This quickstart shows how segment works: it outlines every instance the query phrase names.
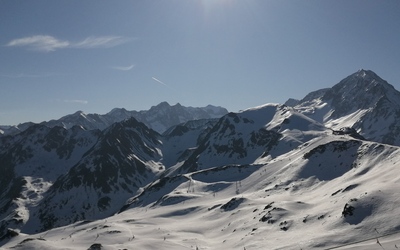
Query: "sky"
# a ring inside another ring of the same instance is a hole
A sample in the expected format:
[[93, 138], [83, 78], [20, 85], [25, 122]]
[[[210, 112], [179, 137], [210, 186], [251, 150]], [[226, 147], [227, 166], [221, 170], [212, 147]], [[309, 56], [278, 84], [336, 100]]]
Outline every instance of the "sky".
[[372, 70], [399, 90], [400, 86], [400, 1], [396, 0], [312, 0], [149, 0], [145, 1], [51, 0], [0, 0], [0, 125], [14, 125], [29, 121], [38, 122], [56, 119], [80, 110], [86, 113], [104, 114], [117, 107], [129, 110], [146, 110], [164, 101], [172, 105], [179, 103], [185, 106], [200, 107], [210, 104], [224, 107], [233, 112], [268, 103], [283, 103], [289, 98], [300, 99], [310, 92], [318, 89], [332, 86], [347, 76], [362, 68]]

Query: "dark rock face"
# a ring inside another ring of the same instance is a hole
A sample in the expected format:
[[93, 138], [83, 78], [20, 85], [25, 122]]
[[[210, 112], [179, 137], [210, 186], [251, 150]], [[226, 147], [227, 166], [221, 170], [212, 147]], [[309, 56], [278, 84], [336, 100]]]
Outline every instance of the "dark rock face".
[[99, 243], [95, 243], [91, 245], [88, 249], [89, 250], [100, 250], [104, 247], [101, 246], [103, 245]]
[[[230, 113], [220, 119], [216, 125], [212, 128], [187, 159], [180, 169], [181, 172], [191, 172], [202, 169], [231, 164], [247, 164], [252, 162], [258, 157], [264, 157], [268, 155], [270, 150], [278, 144], [279, 140], [283, 135], [278, 132], [261, 128], [263, 126], [255, 124], [255, 121], [247, 117], [245, 113]], [[213, 158], [214, 166], [208, 159]], [[207, 164], [202, 162], [208, 162], [206, 167], [202, 166]]]
[[339, 130], [334, 130], [331, 132], [335, 135], [349, 135], [354, 138], [357, 139], [361, 140], [365, 140], [365, 138], [358, 133], [357, 132], [354, 128], [346, 127], [344, 127]]
[[342, 214], [345, 217], [349, 216], [353, 216], [353, 212], [355, 208], [347, 203], [346, 203], [343, 209]]
[[388, 99], [391, 92], [396, 93], [398, 99], [400, 95], [393, 87], [370, 70], [361, 70], [344, 79], [326, 92], [321, 99], [326, 100], [330, 100], [335, 109], [332, 115], [333, 118], [337, 118], [342, 116], [352, 110], [366, 109], [379, 102], [383, 98]]
[[359, 224], [373, 213], [374, 209], [374, 198], [370, 199], [364, 197], [361, 199], [354, 198], [349, 200], [345, 205], [342, 212], [342, 215], [345, 221], [350, 224], [355, 225]]
[[230, 211], [236, 209], [239, 205], [245, 201], [245, 199], [243, 198], [237, 198], [235, 197], [233, 198], [229, 201], [221, 206], [220, 209], [226, 211]]
[[59, 127], [49, 128], [43, 125], [37, 124], [14, 136], [6, 136], [0, 138], [0, 149], [0, 166], [2, 169], [2, 174], [0, 177], [0, 184], [3, 188], [0, 198], [2, 206], [0, 208], [0, 236], [6, 234], [6, 228], [21, 228], [27, 220], [18, 212], [19, 204], [15, 201], [20, 200], [30, 199], [37, 196], [35, 191], [23, 193], [28, 183], [27, 178], [29, 178], [33, 185], [39, 189], [43, 186], [43, 182], [52, 182], [56, 180], [58, 176], [66, 171], [71, 167], [69, 164], [74, 164], [82, 157], [85, 151], [94, 145], [97, 140], [96, 136], [99, 131], [86, 131], [76, 128], [69, 130]]
[[[159, 134], [149, 129], [143, 124], [132, 118], [121, 123], [117, 123], [104, 131], [97, 144], [86, 153], [83, 158], [64, 175], [59, 178], [49, 189], [48, 194], [38, 207], [37, 215], [42, 222], [42, 230], [46, 230], [56, 226], [60, 226], [80, 220], [97, 218], [96, 214], [108, 214], [117, 211], [129, 197], [136, 192], [138, 188], [145, 185], [154, 179], [156, 173], [161, 169], [146, 162], [150, 160], [159, 160], [160, 156], [156, 148], [159, 144], [158, 138]], [[85, 193], [77, 193], [73, 190], [81, 190], [85, 189]], [[74, 216], [70, 216], [72, 211]], [[118, 193], [118, 197], [114, 196]]]

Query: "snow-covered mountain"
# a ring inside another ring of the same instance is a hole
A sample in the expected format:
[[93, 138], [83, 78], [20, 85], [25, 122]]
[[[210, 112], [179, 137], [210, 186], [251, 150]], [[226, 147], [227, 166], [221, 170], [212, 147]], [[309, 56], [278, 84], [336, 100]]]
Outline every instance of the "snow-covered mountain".
[[95, 145], [100, 134], [99, 130], [86, 131], [77, 125], [68, 130], [61, 127], [56, 127], [50, 128], [41, 124], [37, 124], [30, 127], [24, 131], [14, 136], [8, 136], [0, 137], [0, 165], [2, 173], [0, 177], [0, 185], [2, 189], [0, 197], [0, 231], [2, 235], [8, 227], [19, 228], [25, 224], [29, 217], [30, 211], [38, 202], [42, 200], [44, 194], [47, 190], [56, 180], [61, 175], [69, 171], [70, 168], [79, 161], [88, 150]]
[[[166, 102], [161, 103], [152, 107], [148, 110], [138, 111], [129, 111], [123, 108], [115, 108], [108, 113], [103, 115], [97, 114], [86, 114], [82, 111], [78, 111], [73, 114], [67, 115], [59, 119], [40, 123], [40, 124], [50, 127], [60, 126], [67, 129], [77, 125], [81, 126], [87, 130], [91, 130], [98, 129], [103, 130], [113, 124], [133, 117], [142, 122], [157, 132], [162, 133], [172, 126], [193, 120], [219, 118], [228, 113], [228, 111], [224, 108], [211, 105], [204, 107], [185, 107], [178, 103], [172, 106]], [[30, 122], [26, 122], [15, 126], [0, 126], [0, 136], [5, 135], [13, 135], [25, 130], [34, 124]]]
[[[163, 103], [150, 109], [145, 115], [123, 120], [101, 129], [87, 130], [80, 126], [73, 127], [39, 124], [31, 126], [20, 134], [0, 136], [0, 166], [4, 174], [0, 176], [0, 184], [3, 189], [0, 198], [0, 245], [6, 249], [219, 249], [394, 249], [400, 246], [400, 240], [389, 234], [400, 235], [400, 201], [397, 194], [400, 184], [399, 178], [400, 142], [397, 122], [400, 112], [400, 93], [370, 70], [359, 70], [332, 87], [314, 91], [301, 100], [291, 100], [284, 105], [267, 104], [213, 119], [200, 119], [202, 111], [191, 111], [191, 116], [185, 116], [182, 106]], [[115, 108], [108, 117], [121, 117], [131, 112]], [[167, 118], [162, 121], [149, 114], [165, 114]], [[161, 134], [150, 128], [148, 124], [165, 132]], [[359, 243], [346, 247], [342, 245]]]
[[[271, 160], [267, 158], [258, 160], [251, 164], [216, 167], [160, 179], [145, 188], [143, 192], [131, 198], [109, 225], [114, 225], [119, 228], [128, 227], [130, 231], [122, 230], [123, 234], [132, 233], [137, 241], [122, 243], [127, 247], [145, 247], [153, 244], [170, 249], [186, 249], [197, 245], [201, 249], [324, 249], [362, 240], [379, 238], [384, 235], [399, 232], [398, 209], [400, 204], [396, 190], [400, 187], [397, 176], [392, 173], [398, 172], [399, 148], [382, 144], [354, 139], [350, 137], [329, 134], [314, 139], [289, 152], [283, 154]], [[107, 246], [107, 235], [97, 241]], [[100, 222], [95, 222], [82, 228], [90, 228]], [[161, 242], [163, 237], [167, 239], [165, 243]], [[394, 249], [394, 242], [390, 249]], [[363, 247], [354, 249], [367, 249]]]
[[355, 73], [347, 77], [331, 88], [319, 90], [311, 93], [298, 102], [294, 107], [298, 111], [323, 124], [330, 128], [337, 130], [344, 127], [350, 127], [354, 129], [361, 135], [367, 139], [384, 143], [400, 146], [400, 93], [391, 85], [370, 70], [360, 70]]
[[0, 136], [7, 135], [14, 135], [21, 132], [25, 130], [31, 126], [35, 124], [31, 122], [25, 122], [27, 123], [23, 123], [16, 126], [17, 125], [12, 126], [8, 125], [0, 125]]
[[59, 226], [63, 226], [81, 220], [90, 220], [104, 218], [111, 215], [121, 207], [128, 198], [135, 194], [138, 189], [152, 181], [165, 168], [158, 163], [162, 155], [158, 149], [159, 143], [158, 134], [133, 118], [122, 122], [114, 124], [103, 132], [94, 146], [88, 150], [82, 158], [67, 172], [60, 176], [48, 190], [44, 198], [32, 211], [32, 216], [28, 221], [26, 227], [27, 232], [43, 231]]
[[144, 111], [134, 112], [132, 116], [157, 132], [162, 133], [172, 126], [180, 124], [189, 121], [193, 120], [208, 119], [219, 118], [228, 113], [228, 112], [225, 108], [209, 105], [205, 107], [200, 108], [188, 107], [181, 106], [178, 102], [176, 105], [170, 106], [167, 102], [163, 102], [158, 105], [151, 107], [148, 111]]
[[163, 133], [163, 158], [161, 161], [166, 168], [168, 168], [174, 165], [179, 162], [182, 162], [187, 159], [190, 155], [197, 147], [207, 134], [218, 121], [218, 119], [203, 119], [201, 120], [195, 120], [173, 126]]
[[289, 151], [310, 139], [319, 135], [327, 132], [324, 126], [286, 106], [275, 104], [266, 104], [266, 105], [250, 109], [237, 113], [230, 113], [220, 119], [219, 121], [201, 141], [193, 152], [182, 165], [178, 164], [167, 171], [169, 175], [179, 173], [184, 173], [196, 171], [203, 169], [227, 165], [228, 164], [238, 164], [242, 165], [252, 163], [259, 158], [266, 157], [273, 158], [285, 152]]

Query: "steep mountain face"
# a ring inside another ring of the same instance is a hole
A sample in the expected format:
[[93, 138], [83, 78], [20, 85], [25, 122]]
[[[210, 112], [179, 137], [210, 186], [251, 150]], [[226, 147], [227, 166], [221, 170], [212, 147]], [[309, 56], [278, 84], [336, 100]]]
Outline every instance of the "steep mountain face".
[[81, 220], [90, 220], [102, 218], [109, 216], [116, 212], [128, 198], [135, 194], [138, 188], [147, 184], [154, 179], [157, 174], [165, 168], [158, 162], [162, 156], [158, 148], [160, 144], [159, 134], [132, 118], [123, 122], [115, 124], [103, 132], [98, 141], [91, 149], [87, 151], [80, 161], [71, 168], [68, 172], [57, 179], [47, 192], [45, 198], [37, 205], [24, 230], [28, 232], [41, 231], [69, 224]]
[[214, 167], [235, 164], [243, 165], [252, 163], [260, 157], [268, 157], [273, 158], [298, 146], [302, 143], [326, 132], [326, 128], [322, 125], [288, 107], [275, 104], [269, 104], [244, 111], [238, 113], [230, 113], [223, 117], [218, 122], [199, 143], [197, 147], [183, 164], [175, 166], [168, 175], [191, 172]]
[[373, 72], [369, 70], [359, 70], [359, 71], [347, 77], [331, 88], [329, 89], [323, 89], [309, 94], [294, 107], [298, 111], [320, 122], [333, 129], [337, 130], [343, 127], [350, 127], [354, 129], [361, 135], [367, 139], [395, 145], [400, 145], [400, 109], [400, 93], [391, 85], [386, 82]]
[[173, 126], [163, 133], [163, 145], [162, 150], [163, 154], [163, 158], [161, 161], [166, 168], [168, 168], [178, 163], [186, 160], [192, 152], [196, 149], [200, 142], [204, 139], [207, 134], [218, 121], [218, 119], [204, 119], [200, 120], [195, 120], [187, 122], [174, 126]]
[[[52, 120], [47, 122], [43, 122], [40, 124], [50, 127], [59, 126], [68, 129], [76, 125], [81, 126], [87, 130], [92, 130], [96, 129], [103, 130], [113, 124], [133, 117], [142, 122], [157, 132], [162, 133], [172, 126], [192, 120], [207, 119], [219, 118], [228, 113], [228, 112], [225, 108], [209, 105], [205, 107], [185, 107], [179, 104], [171, 106], [167, 102], [163, 102], [155, 106], [151, 107], [149, 110], [141, 111], [129, 111], [123, 108], [115, 108], [108, 113], [103, 115], [97, 114], [86, 114], [82, 111], [78, 111], [74, 113], [63, 117], [57, 120]], [[21, 132], [34, 124], [29, 122], [21, 124], [17, 126], [0, 126], [0, 136], [9, 135], [14, 135]]]
[[60, 175], [65, 173], [69, 170], [71, 166], [78, 162], [86, 151], [94, 145], [97, 141], [100, 131], [86, 131], [81, 128], [76, 126], [69, 130], [59, 127], [49, 128], [43, 125], [37, 124], [14, 136], [5, 136], [0, 138], [0, 161], [2, 173], [0, 177], [0, 185], [2, 188], [2, 192], [0, 196], [1, 211], [0, 216], [1, 221], [0, 228], [0, 238], [8, 227], [19, 228], [28, 220], [30, 207], [42, 199], [44, 193]]

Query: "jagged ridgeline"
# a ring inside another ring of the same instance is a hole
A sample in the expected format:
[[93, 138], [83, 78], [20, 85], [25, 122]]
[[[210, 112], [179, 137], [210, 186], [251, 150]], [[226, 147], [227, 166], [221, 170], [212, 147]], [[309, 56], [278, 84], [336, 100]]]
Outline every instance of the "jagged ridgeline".
[[359, 70], [332, 87], [314, 91], [300, 100], [290, 99], [284, 104], [267, 104], [237, 112], [229, 112], [223, 108], [210, 105], [202, 108], [185, 107], [179, 104], [172, 106], [165, 102], [144, 111], [128, 111], [124, 109], [115, 109], [105, 115], [77, 113], [39, 124], [26, 123], [15, 126], [1, 126], [0, 147], [0, 185], [2, 189], [0, 196], [0, 243], [3, 248], [48, 249], [58, 246], [101, 248], [141, 248], [188, 249], [197, 247], [207, 249], [324, 249], [400, 231], [400, 223], [396, 219], [400, 214], [399, 185], [400, 137], [400, 93], [391, 85], [370, 70]]

